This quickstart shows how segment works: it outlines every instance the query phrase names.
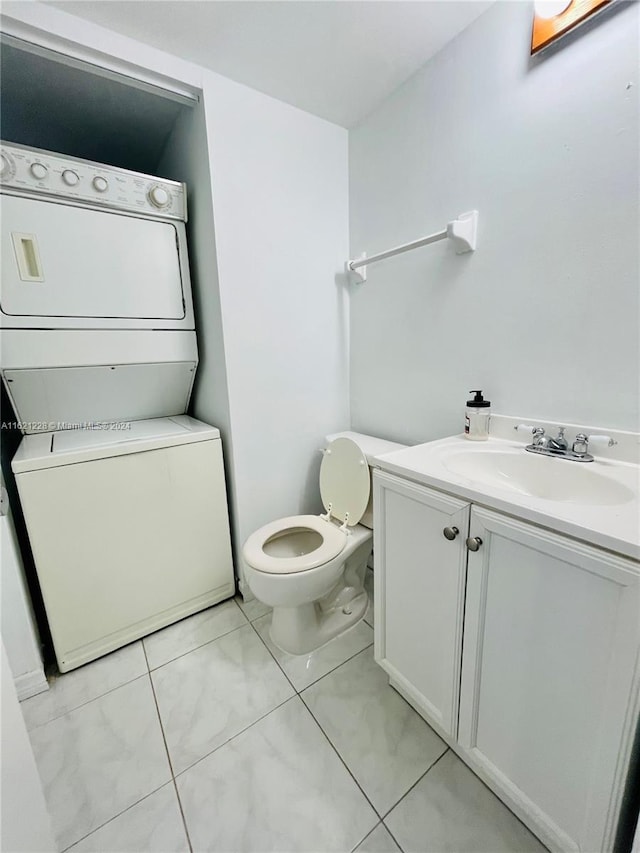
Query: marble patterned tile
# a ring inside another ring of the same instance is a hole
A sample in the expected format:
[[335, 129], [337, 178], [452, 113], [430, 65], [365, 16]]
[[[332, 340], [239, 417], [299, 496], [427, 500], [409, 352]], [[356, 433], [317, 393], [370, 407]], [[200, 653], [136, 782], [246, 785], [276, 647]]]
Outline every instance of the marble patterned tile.
[[298, 853], [343, 853], [352, 849], [379, 820], [299, 698], [295, 697], [177, 778], [177, 784], [193, 849], [201, 853], [208, 851], [243, 853], [294, 851]]
[[387, 826], [405, 853], [423, 853], [546, 853], [546, 849], [513, 814], [466, 766], [453, 752], [449, 751], [404, 798], [385, 819]]
[[188, 853], [189, 848], [175, 788], [173, 783], [169, 783], [128, 809], [70, 848], [68, 853]]
[[370, 627], [374, 628], [374, 577], [372, 569], [367, 568], [365, 575], [364, 585], [369, 597], [369, 605], [366, 613], [364, 619]]
[[186, 618], [146, 637], [143, 641], [150, 670], [154, 669], [248, 623], [235, 601], [231, 600], [222, 603]]
[[368, 648], [303, 692], [301, 696], [380, 815], [392, 808], [409, 789], [447, 749], [446, 745], [418, 714], [388, 684], [388, 676], [374, 661], [373, 650]]
[[170, 780], [171, 774], [149, 678], [145, 675], [106, 694], [30, 732], [30, 736], [59, 850], [63, 850]]
[[25, 719], [26, 725], [29, 730], [46, 723], [114, 689], [147, 673], [147, 666], [141, 641], [138, 641], [70, 672], [50, 678], [50, 689], [42, 693], [23, 701], [21, 707]]
[[315, 651], [305, 655], [291, 655], [276, 647], [269, 635], [271, 616], [270, 614], [254, 622], [254, 626], [278, 662], [297, 691], [301, 691], [359, 652], [373, 643], [373, 631], [363, 620]]
[[270, 607], [254, 598], [246, 602], [240, 593], [235, 598], [235, 600], [249, 621], [253, 621], [263, 616], [271, 611]]
[[240, 628], [153, 671], [152, 677], [163, 727], [175, 774], [181, 772], [293, 695], [294, 691], [251, 626]]
[[400, 849], [382, 822], [354, 849], [353, 853], [401, 853]]

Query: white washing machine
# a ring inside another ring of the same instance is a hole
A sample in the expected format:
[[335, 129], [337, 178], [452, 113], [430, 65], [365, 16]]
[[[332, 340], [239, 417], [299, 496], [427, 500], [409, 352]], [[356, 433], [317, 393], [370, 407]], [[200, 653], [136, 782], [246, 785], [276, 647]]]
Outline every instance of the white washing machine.
[[60, 670], [67, 671], [234, 594], [234, 585], [220, 431], [186, 416], [198, 360], [186, 241], [186, 189], [183, 184], [5, 142], [0, 149], [2, 206], [1, 374], [25, 436], [12, 463]]
[[60, 671], [65, 672], [235, 594], [220, 435], [218, 430], [186, 416], [132, 422], [129, 430], [76, 430], [25, 436], [12, 462]]

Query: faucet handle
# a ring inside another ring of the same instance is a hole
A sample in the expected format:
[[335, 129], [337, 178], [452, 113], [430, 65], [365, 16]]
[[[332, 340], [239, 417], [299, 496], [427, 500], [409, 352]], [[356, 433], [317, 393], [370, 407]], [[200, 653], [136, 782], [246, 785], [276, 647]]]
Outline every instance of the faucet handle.
[[572, 451], [576, 454], [582, 456], [587, 454], [589, 438], [586, 434], [582, 433], [578, 433], [576, 436], [572, 446]]
[[611, 447], [619, 443], [607, 435], [595, 435], [590, 435], [588, 438], [589, 443], [598, 447]]
[[542, 430], [542, 434], [544, 434], [544, 429], [540, 427], [536, 427], [532, 425], [522, 423], [514, 426], [514, 430], [520, 432], [527, 432], [532, 435], [533, 435], [536, 430]]
[[572, 447], [573, 452], [579, 455], [586, 455], [588, 450], [589, 445], [594, 445], [597, 447], [611, 447], [619, 443], [607, 435], [599, 435], [595, 434], [589, 436], [583, 433], [578, 433]]

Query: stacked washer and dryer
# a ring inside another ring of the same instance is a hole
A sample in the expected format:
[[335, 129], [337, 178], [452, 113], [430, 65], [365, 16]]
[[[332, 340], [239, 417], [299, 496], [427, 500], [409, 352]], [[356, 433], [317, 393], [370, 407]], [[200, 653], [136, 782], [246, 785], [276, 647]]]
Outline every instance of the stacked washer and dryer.
[[186, 241], [186, 189], [183, 184], [10, 143], [2, 143], [0, 182], [2, 197], [2, 290], [0, 295], [1, 375], [24, 436], [12, 463], [60, 671], [65, 672], [234, 594], [234, 583], [220, 431], [186, 416], [198, 360]]

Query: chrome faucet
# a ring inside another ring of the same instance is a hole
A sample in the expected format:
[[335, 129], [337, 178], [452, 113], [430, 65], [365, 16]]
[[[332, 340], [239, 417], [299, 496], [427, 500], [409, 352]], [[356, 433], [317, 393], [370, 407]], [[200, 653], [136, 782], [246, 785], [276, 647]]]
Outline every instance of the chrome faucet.
[[513, 429], [531, 432], [533, 442], [525, 447], [526, 451], [546, 456], [574, 461], [589, 462], [594, 461], [594, 457], [588, 452], [589, 441], [610, 447], [618, 443], [608, 436], [600, 435], [587, 436], [583, 433], [578, 433], [570, 450], [564, 434], [566, 427], [559, 427], [558, 433], [556, 437], [547, 436], [543, 427], [537, 427], [524, 424], [519, 424]]
[[560, 427], [557, 436], [554, 438], [548, 437], [548, 449], [559, 452], [564, 452], [568, 450], [568, 443], [564, 436], [565, 431], [565, 427]]
[[536, 427], [532, 429], [533, 440], [531, 447], [536, 448], [538, 452], [547, 451], [551, 454], [554, 453], [561, 453], [568, 450], [568, 443], [564, 436], [565, 427], [560, 427], [558, 434], [555, 438], [545, 435], [545, 429], [541, 427]]

